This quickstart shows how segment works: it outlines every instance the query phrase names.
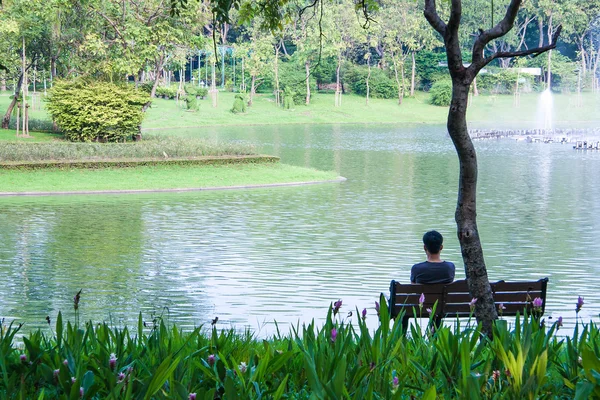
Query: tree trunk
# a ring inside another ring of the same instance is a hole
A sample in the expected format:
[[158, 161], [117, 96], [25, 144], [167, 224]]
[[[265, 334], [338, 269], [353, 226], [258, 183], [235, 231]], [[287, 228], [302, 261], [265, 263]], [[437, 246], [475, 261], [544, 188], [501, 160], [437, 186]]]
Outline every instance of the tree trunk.
[[253, 102], [253, 98], [255, 94], [256, 89], [255, 84], [256, 79], [256, 75], [252, 75], [251, 80], [251, 87], [249, 99], [248, 104], [248, 106], [252, 106]]
[[370, 52], [367, 57], [368, 70], [368, 74], [366, 78], [366, 105], [368, 105], [369, 104], [370, 88], [369, 82], [371, 74], [371, 70], [370, 59], [371, 57]]
[[160, 81], [161, 74], [164, 70], [163, 67], [164, 57], [165, 59], [164, 53], [161, 53], [161, 55], [159, 59], [156, 64], [156, 73], [153, 85], [151, 90], [150, 97], [151, 98], [155, 98], [156, 90]]
[[335, 107], [340, 107], [341, 105], [341, 95], [340, 76], [341, 58], [341, 54], [339, 57], [338, 55], [338, 62], [336, 72], [336, 84], [335, 103]]
[[6, 83], [6, 71], [3, 71], [2, 74], [2, 76], [0, 84], [0, 89], [1, 91], [5, 91], [7, 90]]
[[52, 56], [51, 59], [51, 65], [50, 70], [51, 76], [51, 80], [53, 80], [56, 78], [57, 74], [56, 62], [57, 58], [56, 56]]
[[[551, 62], [552, 50], [548, 50], [547, 71], [547, 86], [548, 90], [551, 90]], [[552, 15], [551, 13], [549, 17], [548, 28], [548, 33], [549, 43], [551, 43], [552, 39], [553, 30], [552, 23]]]
[[415, 53], [413, 50], [411, 54], [412, 60], [412, 66], [411, 79], [411, 83], [410, 96], [414, 98], [415, 86], [416, 66], [415, 59]]
[[478, 170], [476, 152], [467, 129], [466, 116], [469, 89], [471, 82], [463, 76], [455, 76], [451, 77], [453, 84], [452, 99], [448, 117], [447, 126], [449, 134], [457, 151], [460, 167], [458, 198], [455, 216], [458, 235], [470, 293], [477, 301], [475, 305], [475, 314], [478, 322], [482, 323], [482, 331], [489, 335], [492, 331], [493, 321], [498, 318], [488, 277], [476, 221], [476, 191]]
[[20, 73], [18, 81], [15, 87], [15, 93], [11, 102], [9, 105], [7, 110], [2, 120], [2, 129], [8, 129], [9, 127], [10, 118], [12, 114], [14, 108], [17, 103], [17, 98], [19, 97], [21, 90], [23, 79], [23, 73]]
[[398, 100], [398, 104], [401, 105], [402, 103], [402, 90], [400, 81], [398, 75], [397, 64], [395, 55], [392, 51], [392, 58], [395, 76], [396, 84], [397, 82]]
[[476, 76], [473, 80], [473, 95], [475, 96], [479, 96], [479, 93], [477, 85], [477, 81]]
[[309, 105], [310, 103], [310, 61], [308, 60], [307, 59], [305, 63], [306, 77], [306, 91], [307, 89], [306, 98], [306, 105]]
[[274, 67], [275, 87], [275, 97], [276, 105], [280, 107], [280, 90], [279, 83], [278, 68], [278, 64], [279, 46], [276, 46], [276, 52], [274, 62]]
[[538, 43], [538, 47], [542, 47], [544, 42], [544, 41], [543, 20], [541, 16], [539, 16], [538, 19], [539, 38]]

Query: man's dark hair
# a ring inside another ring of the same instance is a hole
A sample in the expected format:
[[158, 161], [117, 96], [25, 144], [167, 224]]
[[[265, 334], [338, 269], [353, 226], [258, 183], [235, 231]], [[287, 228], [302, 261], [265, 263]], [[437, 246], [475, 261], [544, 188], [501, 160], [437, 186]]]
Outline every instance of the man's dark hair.
[[442, 235], [438, 232], [434, 230], [426, 232], [423, 237], [423, 242], [427, 250], [432, 254], [438, 254], [441, 250], [442, 245], [443, 243], [443, 239]]

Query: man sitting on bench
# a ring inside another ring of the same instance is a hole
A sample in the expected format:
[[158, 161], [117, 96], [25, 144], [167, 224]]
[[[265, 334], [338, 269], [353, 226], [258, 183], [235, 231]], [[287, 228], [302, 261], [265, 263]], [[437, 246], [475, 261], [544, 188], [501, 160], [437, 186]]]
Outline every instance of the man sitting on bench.
[[455, 265], [451, 262], [441, 260], [440, 254], [443, 247], [443, 236], [438, 232], [433, 230], [425, 233], [423, 237], [424, 249], [427, 257], [427, 261], [413, 265], [411, 269], [411, 283], [426, 284], [432, 284], [449, 283], [453, 282], [455, 275]]

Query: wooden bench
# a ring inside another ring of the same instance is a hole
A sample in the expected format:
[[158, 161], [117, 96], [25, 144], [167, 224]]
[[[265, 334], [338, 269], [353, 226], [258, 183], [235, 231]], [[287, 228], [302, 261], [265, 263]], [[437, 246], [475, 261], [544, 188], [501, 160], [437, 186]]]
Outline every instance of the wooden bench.
[[[446, 317], [469, 317], [471, 313], [470, 303], [472, 298], [469, 292], [466, 280], [455, 281], [449, 284], [402, 284], [392, 279], [390, 286], [389, 310], [391, 318], [395, 318], [404, 311], [404, 321], [413, 318], [430, 318], [429, 308], [434, 312], [433, 319], [437, 322]], [[502, 281], [490, 283], [497, 311], [501, 305], [505, 308], [501, 311], [503, 316], [514, 316], [518, 313], [522, 315], [526, 309], [529, 314], [533, 308], [532, 302], [536, 297], [543, 300], [540, 316], [545, 311], [548, 277], [535, 281], [508, 282]], [[419, 308], [419, 300], [422, 294], [424, 295], [424, 304]], [[437, 301], [435, 311], [432, 310]]]

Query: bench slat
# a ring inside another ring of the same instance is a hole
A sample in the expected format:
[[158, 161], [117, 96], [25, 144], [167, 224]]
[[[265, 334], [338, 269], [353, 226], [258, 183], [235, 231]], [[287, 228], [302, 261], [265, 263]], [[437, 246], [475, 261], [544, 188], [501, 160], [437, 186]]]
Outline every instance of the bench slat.
[[[404, 309], [406, 317], [429, 317], [426, 308], [432, 308], [437, 300], [436, 315], [468, 317], [471, 313], [469, 304], [472, 299], [469, 293], [467, 280], [462, 280], [447, 284], [435, 284], [431, 285], [417, 284], [402, 284], [393, 280], [390, 284], [390, 314], [393, 319]], [[512, 282], [499, 281], [490, 283], [497, 308], [502, 303], [505, 308], [501, 314], [510, 315], [522, 314], [527, 309], [529, 313], [532, 308], [531, 301], [537, 297], [543, 299], [542, 315], [544, 311], [548, 278], [544, 278], [537, 281], [528, 282], [524, 281]], [[421, 311], [419, 307], [419, 300], [422, 293], [426, 297]]]

